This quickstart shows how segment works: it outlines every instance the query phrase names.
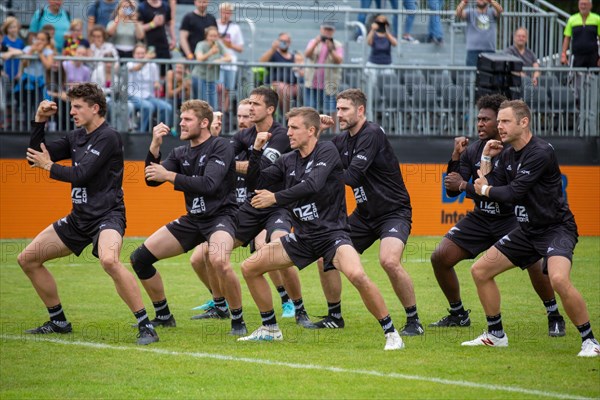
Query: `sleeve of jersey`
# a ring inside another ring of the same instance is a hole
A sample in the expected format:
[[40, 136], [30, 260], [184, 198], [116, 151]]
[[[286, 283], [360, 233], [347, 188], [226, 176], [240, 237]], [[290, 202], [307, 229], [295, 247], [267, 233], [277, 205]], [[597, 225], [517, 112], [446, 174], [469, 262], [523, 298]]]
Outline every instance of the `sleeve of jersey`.
[[276, 202], [281, 205], [285, 205], [306, 197], [317, 193], [323, 189], [331, 172], [339, 161], [339, 155], [334, 145], [323, 148], [319, 155], [315, 159], [313, 169], [303, 181], [287, 189], [275, 193]]
[[[466, 156], [466, 151], [461, 154], [460, 160], [449, 160], [447, 167], [447, 174], [449, 174], [453, 172], [460, 173], [462, 177], [461, 168], [462, 163], [463, 159], [463, 156]], [[446, 195], [449, 197], [456, 197], [460, 195], [460, 191], [453, 191], [446, 189]], [[463, 178], [464, 180], [464, 175]]]
[[68, 182], [78, 186], [83, 186], [92, 180], [99, 170], [105, 167], [107, 163], [113, 155], [115, 149], [119, 149], [120, 145], [115, 135], [104, 135], [99, 139], [80, 161], [76, 166], [64, 166], [57, 164], [53, 164], [50, 170], [50, 177], [57, 180]]
[[264, 169], [260, 170], [260, 160], [262, 157], [262, 151], [257, 150], [253, 150], [250, 156], [248, 174], [246, 180], [248, 191], [254, 191], [257, 189], [269, 188], [278, 183], [281, 183], [284, 178], [283, 169], [284, 171], [283, 159], [278, 159], [275, 163], [271, 164]]
[[214, 150], [208, 160], [204, 171], [204, 175], [195, 177], [188, 176], [178, 173], [174, 182], [174, 189], [178, 191], [195, 193], [207, 195], [215, 193], [222, 184], [229, 170], [230, 165], [234, 162], [233, 150], [226, 144], [220, 143], [214, 146]]
[[280, 133], [272, 137], [267, 146], [263, 151], [260, 160], [260, 164], [261, 170], [266, 168], [277, 161], [286, 151], [290, 146], [288, 138], [286, 134]]
[[236, 155], [242, 152], [243, 151], [245, 146], [241, 140], [241, 131], [238, 131], [230, 140], [230, 144], [232, 147]]
[[[58, 140], [48, 143], [45, 142], [45, 123], [37, 122], [33, 122], [32, 126], [33, 130], [30, 138], [29, 147], [37, 151], [41, 151], [41, 144], [44, 143], [50, 155], [52, 161], [54, 162], [70, 158], [70, 145], [66, 136]], [[29, 164], [33, 164], [30, 161]]]
[[363, 179], [368, 168], [372, 163], [374, 159], [381, 147], [380, 142], [382, 136], [378, 134], [372, 133], [373, 134], [361, 135], [362, 137], [357, 141], [351, 161], [344, 173], [344, 178], [345, 184], [352, 187], [356, 187], [360, 186]]
[[537, 151], [530, 155], [521, 165], [514, 179], [508, 185], [500, 186], [493, 186], [495, 181], [488, 179], [493, 187], [489, 190], [488, 197], [493, 200], [504, 203], [514, 203], [525, 197], [534, 185], [539, 181], [541, 176], [546, 173], [546, 167], [550, 161], [551, 155], [551, 151]]
[[[154, 155], [149, 151], [146, 157], [145, 162], [145, 167], [149, 166], [152, 162], [156, 164], [161, 163], [161, 159], [162, 153], [161, 155], [160, 151], [158, 157], [154, 157]], [[152, 187], [156, 187], [161, 185], [165, 182], [148, 181], [146, 178], [145, 181], [146, 185]], [[168, 155], [171, 156], [172, 152]]]
[[569, 37], [573, 36], [572, 35], [572, 18], [573, 17], [569, 18], [565, 26], [564, 33], [563, 31], [564, 36]]

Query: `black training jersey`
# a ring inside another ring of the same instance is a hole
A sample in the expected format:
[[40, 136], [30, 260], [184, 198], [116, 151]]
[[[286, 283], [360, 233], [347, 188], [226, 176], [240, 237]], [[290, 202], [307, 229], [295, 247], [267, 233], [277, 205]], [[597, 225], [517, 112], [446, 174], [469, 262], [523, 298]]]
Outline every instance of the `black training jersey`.
[[498, 163], [488, 177], [489, 184], [493, 186], [489, 192], [489, 198], [504, 203], [514, 203], [514, 212], [523, 230], [529, 233], [543, 233], [548, 226], [559, 224], [569, 221], [574, 221], [574, 217], [563, 195], [562, 176], [553, 147], [545, 141], [534, 136], [524, 148], [517, 152], [511, 147], [504, 150], [499, 157]]
[[[270, 139], [263, 148], [261, 154], [260, 165], [258, 171], [266, 168], [278, 160], [282, 154], [289, 152], [291, 150], [286, 128], [274, 121], [272, 125], [268, 130], [272, 135]], [[258, 131], [257, 133], [256, 125], [252, 127], [239, 131], [231, 138], [230, 142], [233, 147], [235, 154], [245, 153], [244, 157], [249, 160]], [[256, 185], [256, 176], [253, 180], [249, 173], [246, 177], [246, 183], [248, 194], [249, 199]], [[272, 187], [268, 190], [275, 191], [279, 190], [283, 187], [280, 182], [274, 182]]]
[[[464, 180], [468, 182], [472, 179], [473, 181], [477, 179], [481, 161], [481, 156], [484, 148], [488, 140], [479, 140], [470, 144], [465, 151], [461, 154], [460, 161], [449, 161], [447, 173], [456, 172], [460, 174]], [[479, 213], [479, 212], [496, 217], [504, 217], [513, 215], [512, 205], [491, 201], [489, 198], [477, 195], [474, 190], [472, 183], [468, 183], [466, 191], [469, 198], [473, 199], [475, 206], [474, 212]], [[447, 195], [451, 197], [457, 197], [461, 192], [446, 190]], [[492, 165], [497, 162], [498, 156], [492, 160]]]
[[53, 162], [68, 159], [72, 159], [72, 167], [53, 164], [50, 170], [50, 178], [71, 183], [72, 214], [83, 221], [95, 220], [112, 211], [125, 211], [122, 188], [124, 167], [123, 148], [121, 137], [117, 131], [112, 128], [105, 122], [92, 132], [87, 133], [84, 128], [75, 129], [59, 140], [49, 143], [45, 143], [44, 123], [38, 123], [34, 122], [29, 147], [38, 150], [42, 150], [40, 144], [44, 142]]
[[366, 122], [357, 134], [352, 137], [347, 131], [337, 135], [332, 140], [340, 154], [344, 171], [344, 178], [346, 185], [352, 187], [357, 204], [356, 212], [365, 218], [373, 218], [399, 211], [410, 219], [412, 213], [409, 194], [405, 186], [396, 156], [390, 143], [381, 127], [373, 122]]
[[311, 154], [303, 159], [298, 150], [284, 155], [273, 164], [265, 169], [258, 171], [259, 160], [262, 156], [261, 151], [254, 150], [251, 155], [249, 169], [258, 176], [257, 188], [268, 188], [279, 182], [283, 183], [283, 189], [275, 193], [277, 204], [288, 208], [293, 213], [293, 224], [295, 232], [311, 238], [318, 238], [337, 230], [347, 230], [347, 216], [342, 164], [336, 148], [329, 142], [318, 142]]
[[[211, 217], [223, 213], [233, 212], [236, 208], [235, 185], [236, 180], [234, 154], [226, 139], [212, 136], [201, 144], [193, 147], [186, 145], [175, 148], [162, 163], [166, 169], [177, 173], [174, 183], [174, 189], [184, 192], [187, 212], [189, 216], [197, 218]], [[149, 152], [146, 159], [146, 166], [152, 162], [159, 163], [161, 158], [161, 153], [157, 159]], [[162, 182], [145, 181], [148, 186], [160, 186]]]
[[[246, 200], [247, 196], [247, 187], [245, 178], [245, 174], [237, 173], [236, 171], [236, 201], [238, 206], [243, 205]], [[246, 151], [240, 153], [235, 156], [235, 161], [247, 161]]]

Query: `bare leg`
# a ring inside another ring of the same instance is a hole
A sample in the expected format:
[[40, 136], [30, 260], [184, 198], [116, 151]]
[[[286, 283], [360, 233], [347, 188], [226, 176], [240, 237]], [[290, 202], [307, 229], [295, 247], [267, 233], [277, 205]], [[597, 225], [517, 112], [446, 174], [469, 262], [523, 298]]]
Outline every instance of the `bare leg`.
[[463, 260], [471, 257], [471, 255], [463, 249], [450, 240], [444, 237], [436, 249], [431, 256], [431, 261], [435, 276], [438, 283], [449, 303], [455, 303], [461, 300], [459, 280], [454, 268], [456, 264]]
[[321, 285], [327, 302], [330, 303], [339, 303], [341, 300], [342, 285], [340, 273], [337, 269], [329, 270], [325, 272], [324, 270], [323, 259], [319, 258], [317, 261]]
[[404, 248], [404, 244], [400, 239], [392, 237], [388, 237], [381, 240], [379, 257], [381, 265], [387, 274], [389, 279], [396, 294], [404, 307], [410, 307], [416, 305], [416, 301], [412, 279], [403, 267], [401, 263], [401, 259]]
[[230, 258], [234, 245], [234, 240], [232, 236], [224, 231], [216, 231], [209, 239], [209, 248], [208, 259], [215, 273], [219, 278], [221, 288], [229, 304], [230, 308], [234, 310], [242, 308], [242, 299], [240, 282], [237, 276], [231, 267]]
[[494, 316], [500, 314], [501, 304], [500, 292], [494, 279], [499, 274], [515, 267], [509, 259], [492, 245], [484, 254], [471, 268], [471, 273], [477, 288], [478, 295], [481, 303], [487, 316]]
[[569, 259], [560, 256], [548, 257], [548, 275], [553, 288], [559, 294], [564, 308], [571, 321], [577, 326], [581, 325], [589, 321], [590, 319], [586, 304], [583, 298], [577, 289], [573, 285], [570, 279], [571, 263]]
[[32, 283], [33, 286], [46, 307], [52, 307], [59, 304], [60, 300], [56, 283], [52, 275], [43, 264], [47, 261], [66, 256], [72, 253], [66, 246], [58, 236], [52, 225], [50, 225], [34, 238], [34, 239], [18, 256], [17, 260], [22, 269]]

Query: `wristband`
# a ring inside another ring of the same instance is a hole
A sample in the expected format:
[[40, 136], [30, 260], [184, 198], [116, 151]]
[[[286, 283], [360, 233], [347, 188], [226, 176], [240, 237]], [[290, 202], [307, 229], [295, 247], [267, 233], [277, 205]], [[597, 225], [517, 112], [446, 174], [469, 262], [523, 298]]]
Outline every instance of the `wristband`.
[[482, 185], [481, 192], [481, 196], [486, 196], [486, 192], [487, 192], [490, 186], [489, 187], [486, 183], [485, 185]]
[[194, 55], [193, 53], [189, 53], [187, 56], [187, 59], [192, 60], [194, 59]]
[[484, 162], [491, 162], [491, 157], [489, 156], [482, 155], [481, 157], [481, 161]]
[[155, 24], [152, 20], [149, 24], [150, 28], [153, 29], [157, 26]]

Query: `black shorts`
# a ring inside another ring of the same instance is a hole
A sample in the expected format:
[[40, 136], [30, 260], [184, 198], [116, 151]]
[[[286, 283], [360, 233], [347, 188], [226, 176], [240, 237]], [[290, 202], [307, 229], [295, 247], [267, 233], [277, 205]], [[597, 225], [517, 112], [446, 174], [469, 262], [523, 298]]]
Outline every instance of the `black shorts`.
[[125, 232], [126, 224], [125, 215], [123, 211], [113, 211], [100, 218], [92, 222], [83, 221], [75, 215], [70, 214], [52, 224], [57, 234], [62, 241], [75, 255], [79, 256], [84, 249], [92, 242], [93, 246], [92, 254], [98, 258], [98, 241], [99, 235], [102, 230], [116, 230], [123, 237]]
[[282, 237], [280, 239], [286, 252], [294, 264], [301, 270], [321, 257], [324, 259], [324, 270], [326, 271], [335, 268], [332, 262], [338, 248], [343, 245], [352, 245], [352, 241], [346, 231], [332, 231], [328, 238], [309, 239], [305, 239], [292, 233]]
[[373, 244], [376, 240], [388, 237], [394, 237], [399, 239], [406, 245], [411, 229], [411, 219], [403, 216], [399, 213], [385, 215], [368, 221], [355, 212], [350, 215], [348, 222], [351, 230], [350, 235], [353, 244], [356, 250], [361, 254]]
[[221, 231], [226, 231], [233, 239], [235, 236], [235, 217], [228, 214], [224, 214], [215, 216], [211, 218], [201, 219], [196, 219], [189, 216], [185, 215], [167, 224], [166, 227], [174, 236], [180, 244], [185, 252], [195, 248], [199, 244], [207, 241], [214, 232]]
[[599, 56], [597, 53], [592, 53], [588, 54], [574, 55], [573, 58], [573, 68], [593, 68], [597, 67], [597, 64]]
[[483, 213], [477, 212], [470, 212], [446, 233], [445, 237], [470, 254], [470, 258], [474, 258], [482, 252], [488, 249], [506, 234], [518, 228], [518, 223], [513, 215], [502, 217], [490, 217]]
[[573, 223], [566, 223], [549, 227], [544, 233], [527, 234], [519, 227], [510, 232], [499, 240], [494, 246], [512, 262], [516, 266], [525, 269], [535, 263], [541, 258], [543, 258], [543, 270], [547, 274], [547, 258], [554, 256], [562, 256], [567, 258], [572, 261], [573, 252], [578, 239], [577, 226]]
[[272, 233], [276, 231], [282, 231], [286, 233], [291, 232], [292, 222], [291, 215], [287, 209], [279, 207], [272, 207], [264, 209], [253, 208], [247, 200], [240, 208], [237, 214], [237, 226], [235, 238], [243, 244], [243, 246], [247, 246], [264, 228], [267, 231], [266, 242], [270, 243]]

